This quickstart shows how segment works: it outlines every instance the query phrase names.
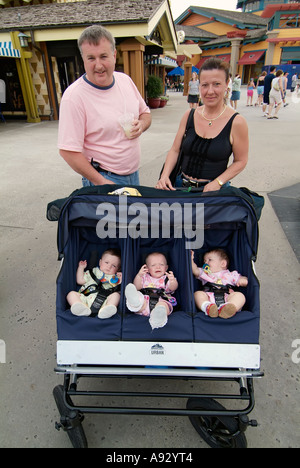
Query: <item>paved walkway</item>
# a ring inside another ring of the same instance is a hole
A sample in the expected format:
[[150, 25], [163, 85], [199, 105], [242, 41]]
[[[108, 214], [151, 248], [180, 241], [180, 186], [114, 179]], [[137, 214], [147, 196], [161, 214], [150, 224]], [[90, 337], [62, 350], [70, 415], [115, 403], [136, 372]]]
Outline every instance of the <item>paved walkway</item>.
[[[6, 364], [0, 364], [0, 447], [70, 447], [67, 435], [54, 429], [54, 423], [58, 417], [52, 394], [52, 388], [63, 380], [52, 371], [56, 365], [55, 282], [59, 267], [56, 248], [56, 223], [49, 223], [45, 217], [47, 202], [64, 197], [80, 186], [80, 177], [72, 171], [59, 156], [56, 148], [57, 122], [44, 122], [37, 124], [9, 121], [5, 124], [0, 122], [0, 151], [1, 173], [0, 200], [1, 269], [0, 286], [1, 309], [0, 322], [0, 339], [5, 340], [7, 349]], [[259, 421], [260, 427], [246, 431], [249, 447], [299, 447], [299, 390], [300, 364], [296, 362], [299, 355], [293, 345], [300, 338], [299, 319], [299, 282], [300, 272], [298, 260], [267, 195], [272, 192], [299, 184], [300, 104], [292, 103], [280, 112], [278, 121], [269, 121], [262, 117], [261, 109], [246, 106], [245, 89], [238, 110], [245, 116], [249, 124], [251, 142], [250, 159], [247, 168], [235, 181], [235, 186], [246, 186], [264, 195], [266, 203], [260, 223], [260, 246], [256, 272], [261, 282], [261, 331], [262, 365], [266, 377], [255, 382], [256, 406], [251, 416]], [[84, 426], [90, 447], [119, 448], [143, 447], [158, 448], [207, 448], [186, 418], [115, 416], [111, 415], [97, 416], [92, 415], [85, 418]], [[145, 185], [154, 185], [167, 152], [171, 145], [181, 117], [188, 105], [180, 93], [170, 93], [170, 101], [166, 108], [153, 111], [153, 123], [151, 128], [142, 138], [141, 182]], [[180, 391], [186, 383], [172, 383], [172, 391]], [[121, 383], [124, 390], [132, 388], [132, 381]], [[161, 382], [161, 391], [171, 390], [167, 382]], [[138, 390], [144, 390], [145, 384], [140, 381]]]

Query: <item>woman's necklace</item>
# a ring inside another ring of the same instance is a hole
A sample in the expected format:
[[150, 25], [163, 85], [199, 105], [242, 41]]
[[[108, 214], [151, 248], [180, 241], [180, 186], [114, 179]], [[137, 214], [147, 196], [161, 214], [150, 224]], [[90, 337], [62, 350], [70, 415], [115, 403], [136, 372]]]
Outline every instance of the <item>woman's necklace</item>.
[[220, 114], [220, 115], [215, 118], [211, 119], [210, 119], [206, 117], [205, 118], [204, 111], [204, 106], [202, 112], [202, 116], [205, 120], [209, 122], [208, 124], [210, 128], [212, 126], [213, 122], [214, 121], [221, 117], [225, 111], [227, 107], [225, 104], [224, 108]]

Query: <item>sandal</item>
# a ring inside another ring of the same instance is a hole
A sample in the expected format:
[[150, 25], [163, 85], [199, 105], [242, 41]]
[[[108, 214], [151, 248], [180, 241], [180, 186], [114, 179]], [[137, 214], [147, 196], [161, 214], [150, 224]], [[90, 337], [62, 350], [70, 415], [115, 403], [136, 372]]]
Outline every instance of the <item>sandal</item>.
[[207, 306], [206, 312], [209, 317], [215, 318], [219, 316], [219, 313], [218, 308], [216, 304], [209, 304], [211, 305]]
[[234, 304], [228, 303], [226, 303], [226, 304], [220, 307], [219, 310], [219, 317], [223, 318], [224, 319], [228, 319], [236, 315], [237, 311], [237, 310]]

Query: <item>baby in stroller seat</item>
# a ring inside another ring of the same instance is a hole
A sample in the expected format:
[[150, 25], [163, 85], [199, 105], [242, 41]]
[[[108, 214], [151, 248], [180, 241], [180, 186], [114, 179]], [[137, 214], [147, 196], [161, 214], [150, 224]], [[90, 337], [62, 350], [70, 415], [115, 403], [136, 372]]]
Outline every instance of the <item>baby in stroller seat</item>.
[[176, 306], [176, 300], [172, 295], [178, 287], [178, 283], [172, 271], [168, 272], [168, 266], [166, 256], [159, 252], [154, 252], [147, 255], [144, 264], [136, 276], [133, 283], [128, 284], [125, 289], [126, 305], [129, 310], [137, 314], [149, 317], [149, 323], [153, 329], [164, 327], [168, 321], [168, 316], [172, 313], [174, 304]]
[[[235, 291], [229, 286], [245, 287], [248, 285], [248, 278], [240, 275], [237, 271], [228, 271], [229, 258], [226, 252], [222, 249], [217, 248], [208, 252], [204, 256], [204, 264], [202, 268], [199, 268], [194, 261], [194, 251], [191, 252], [192, 258], [192, 269], [194, 276], [202, 282], [204, 290], [195, 292], [195, 302], [197, 307], [207, 315], [214, 318], [219, 317], [226, 319], [233, 317], [236, 313], [242, 309], [246, 301], [244, 294]], [[228, 286], [227, 289], [223, 286]]]
[[117, 313], [117, 307], [120, 301], [119, 287], [122, 281], [122, 273], [119, 271], [121, 267], [121, 256], [119, 250], [115, 249], [108, 249], [103, 253], [99, 263], [99, 267], [86, 271], [87, 261], [80, 261], [78, 267], [76, 275], [76, 280], [77, 284], [81, 285], [79, 292], [73, 291], [69, 292], [66, 299], [71, 307], [71, 312], [77, 316], [93, 316], [97, 315], [99, 319], [106, 319], [111, 317]]

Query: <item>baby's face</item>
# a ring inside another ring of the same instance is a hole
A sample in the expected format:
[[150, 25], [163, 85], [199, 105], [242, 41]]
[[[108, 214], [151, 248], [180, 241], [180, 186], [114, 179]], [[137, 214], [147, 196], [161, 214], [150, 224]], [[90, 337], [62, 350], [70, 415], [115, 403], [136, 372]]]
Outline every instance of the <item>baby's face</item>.
[[149, 274], [154, 278], [159, 278], [163, 276], [166, 272], [168, 268], [168, 266], [165, 258], [164, 255], [158, 254], [153, 254], [155, 255], [150, 255], [147, 260], [147, 265]]
[[217, 254], [219, 253], [211, 252], [213, 253], [209, 253], [205, 254], [204, 258], [204, 262], [209, 265], [211, 273], [216, 273], [222, 270], [226, 270], [227, 264], [226, 260], [221, 259], [221, 257]]
[[117, 273], [119, 271], [120, 267], [120, 261], [118, 257], [110, 254], [104, 254], [100, 260], [99, 264], [101, 271], [105, 274], [113, 275]]

